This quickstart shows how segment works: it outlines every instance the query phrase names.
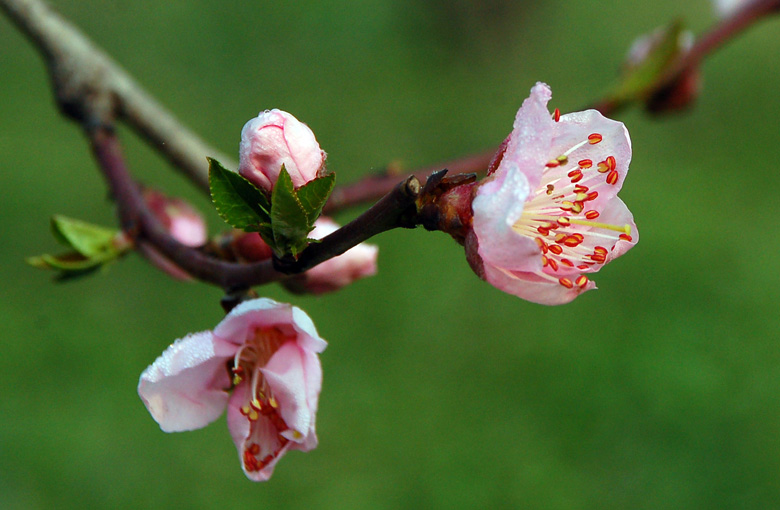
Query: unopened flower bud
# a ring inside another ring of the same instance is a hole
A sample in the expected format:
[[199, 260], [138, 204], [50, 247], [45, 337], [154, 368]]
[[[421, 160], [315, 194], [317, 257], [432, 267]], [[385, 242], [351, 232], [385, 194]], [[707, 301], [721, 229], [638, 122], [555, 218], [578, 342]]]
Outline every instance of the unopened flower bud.
[[[653, 31], [636, 39], [629, 50], [624, 66], [627, 71], [640, 67], [650, 60], [658, 59], [662, 57], [666, 59], [666, 63], [658, 72], [665, 71], [690, 50], [694, 42], [694, 35], [688, 30], [684, 30], [677, 24], [659, 27]], [[647, 111], [655, 114], [678, 111], [690, 107], [698, 97], [701, 87], [700, 72], [698, 67], [691, 67], [684, 70], [670, 82], [642, 98]]]
[[273, 250], [261, 237], [258, 232], [239, 232], [233, 239], [231, 243], [232, 250], [237, 260], [244, 262], [257, 262], [269, 259], [273, 256]]
[[239, 173], [259, 188], [270, 192], [277, 181], [283, 164], [290, 176], [295, 187], [300, 187], [320, 175], [326, 154], [320, 148], [311, 129], [289, 113], [276, 109], [263, 111], [255, 118], [247, 122], [242, 130], [240, 149]]
[[[169, 197], [156, 190], [147, 189], [142, 193], [148, 207], [172, 237], [182, 244], [192, 247], [200, 247], [207, 242], [207, 228], [201, 215], [189, 204], [182, 199]], [[151, 246], [146, 244], [141, 244], [138, 248], [143, 255], [154, 265], [174, 278], [181, 280], [192, 280], [191, 276]]]
[[158, 191], [148, 188], [144, 193], [144, 198], [149, 208], [170, 234], [174, 238], [179, 242], [189, 247], [199, 247], [207, 242], [207, 231], [205, 223], [202, 217], [192, 206], [182, 199], [169, 197]]

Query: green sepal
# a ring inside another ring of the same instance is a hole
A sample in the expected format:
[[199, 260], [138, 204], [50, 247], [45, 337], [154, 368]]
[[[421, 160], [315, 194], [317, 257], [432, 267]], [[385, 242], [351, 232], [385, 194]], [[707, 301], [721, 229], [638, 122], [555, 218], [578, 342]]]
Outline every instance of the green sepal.
[[283, 165], [274, 187], [271, 198], [271, 224], [273, 232], [273, 249], [279, 257], [290, 252], [295, 258], [307, 245], [307, 235], [313, 228], [313, 223], [310, 219], [305, 208], [301, 202], [294, 187], [291, 177]]
[[650, 42], [653, 46], [647, 55], [640, 62], [626, 67], [618, 83], [607, 97], [615, 103], [622, 103], [630, 101], [647, 99], [660, 78], [674, 63], [684, 50], [681, 46], [681, 37], [685, 28], [682, 21], [678, 20], [667, 26], [662, 28], [660, 34], [650, 34], [648, 37], [657, 39]]
[[323, 208], [335, 185], [335, 174], [332, 173], [327, 175], [313, 179], [296, 190], [298, 198], [306, 214], [309, 221], [309, 226], [313, 226], [314, 221], [319, 217]]
[[54, 215], [51, 220], [51, 228], [56, 239], [61, 243], [73, 249], [86, 258], [104, 257], [116, 251], [114, 241], [119, 231], [91, 224], [74, 219], [59, 215]]
[[209, 182], [212, 199], [218, 213], [227, 223], [236, 228], [247, 231], [259, 231], [260, 225], [270, 223], [271, 217], [269, 212], [271, 208], [266, 195], [249, 181], [237, 173], [227, 169], [215, 159], [209, 158]]

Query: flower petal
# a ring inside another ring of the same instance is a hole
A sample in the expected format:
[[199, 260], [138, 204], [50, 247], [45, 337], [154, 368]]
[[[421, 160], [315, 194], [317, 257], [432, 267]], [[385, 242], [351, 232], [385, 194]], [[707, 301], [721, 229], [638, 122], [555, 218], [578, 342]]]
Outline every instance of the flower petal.
[[308, 315], [300, 309], [289, 304], [277, 302], [268, 298], [259, 298], [243, 302], [234, 308], [217, 326], [214, 330], [214, 335], [237, 345], [242, 345], [251, 333], [251, 328], [276, 326], [287, 335], [298, 337], [298, 343], [304, 348], [318, 353], [323, 351], [328, 344], [318, 334], [312, 321]]
[[[283, 436], [297, 443], [304, 443], [310, 434], [315, 434], [315, 420], [316, 404], [321, 386], [321, 371], [316, 355], [312, 353], [311, 357], [316, 361], [316, 368], [305, 362], [307, 353], [292, 340], [281, 346], [261, 371], [278, 403], [280, 415], [290, 430], [281, 432]], [[315, 368], [312, 373], [306, 373], [309, 368]], [[309, 408], [310, 401], [314, 403], [314, 409]], [[317, 444], [315, 435], [312, 448]]]
[[517, 233], [512, 227], [522, 215], [525, 202], [530, 192], [530, 187], [526, 177], [514, 163], [503, 161], [504, 172], [494, 176], [491, 181], [485, 183], [478, 188], [477, 194], [472, 203], [473, 214], [473, 229], [479, 241], [479, 253], [486, 265], [490, 264], [512, 270], [533, 271], [541, 268], [539, 247], [533, 239]]
[[547, 108], [547, 104], [552, 94], [550, 89], [546, 84], [539, 82], [531, 89], [530, 95], [523, 103], [516, 116], [513, 127], [503, 159], [495, 173], [501, 174], [505, 162], [514, 163], [521, 172], [525, 174], [530, 189], [536, 189], [540, 183], [541, 175], [540, 171], [550, 158], [549, 154], [552, 141], [555, 124]]
[[[268, 327], [276, 325], [289, 324], [291, 320], [291, 305], [277, 302], [268, 298], [259, 298], [243, 302], [234, 308], [214, 329], [214, 335], [229, 341], [237, 345], [242, 345], [250, 335], [252, 329], [258, 327]], [[284, 333], [292, 333], [291, 330]]]
[[154, 419], [159, 423], [162, 430], [169, 432], [191, 430], [200, 428], [215, 420], [224, 410], [229, 395], [224, 391], [230, 388], [230, 380], [225, 365], [226, 360], [236, 352], [234, 347], [216, 338], [209, 332], [201, 332], [186, 337], [175, 342], [150, 366], [141, 375], [138, 387], [139, 395]]
[[[595, 289], [595, 283], [589, 280], [583, 288], [575, 285], [571, 288], [562, 285], [557, 281], [542, 277], [534, 273], [516, 272], [507, 272], [495, 267], [485, 265], [485, 280], [498, 289], [526, 300], [543, 305], [556, 305], [568, 303], [585, 291]], [[573, 277], [569, 278], [573, 281], [577, 279]]]
[[600, 218], [609, 223], [619, 225], [629, 225], [630, 229], [630, 241], [621, 239], [616, 243], [614, 249], [610, 251], [607, 258], [607, 262], [611, 261], [625, 253], [635, 245], [639, 239], [639, 233], [634, 221], [633, 216], [626, 205], [622, 201], [619, 197], [615, 197], [604, 209]]
[[[577, 161], [586, 160], [592, 161], [593, 167], [583, 173], [583, 179], [576, 183], [598, 191], [599, 195], [597, 199], [589, 203], [589, 207], [599, 210], [603, 205], [616, 196], [622, 186], [627, 174], [632, 154], [630, 137], [623, 123], [606, 118], [595, 109], [563, 115], [555, 126], [555, 132], [550, 160], [580, 144], [579, 148], [569, 153], [568, 158], [572, 165], [566, 171], [577, 169]], [[606, 182], [609, 173], [601, 173], [596, 169], [599, 163], [605, 162], [610, 157], [614, 158], [617, 180], [613, 185]], [[601, 135], [600, 141], [594, 144], [584, 142], [593, 134]]]
[[272, 475], [276, 464], [281, 457], [295, 444], [280, 436], [278, 430], [271, 420], [262, 415], [256, 420], [252, 421], [242, 414], [240, 408], [249, 397], [249, 384], [238, 384], [229, 400], [227, 412], [227, 424], [238, 453], [242, 468], [246, 476], [252, 481], [267, 481]]

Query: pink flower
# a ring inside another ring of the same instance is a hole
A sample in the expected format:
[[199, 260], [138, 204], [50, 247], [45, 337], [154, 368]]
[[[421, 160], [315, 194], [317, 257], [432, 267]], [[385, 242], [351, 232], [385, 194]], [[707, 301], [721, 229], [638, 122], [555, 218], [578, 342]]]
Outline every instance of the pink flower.
[[[377, 270], [376, 261], [378, 253], [378, 247], [370, 244], [361, 243], [338, 256], [330, 259], [320, 264], [300, 275], [283, 281], [283, 285], [289, 290], [296, 293], [304, 293], [321, 294], [337, 290], [348, 285], [357, 280], [375, 274]], [[338, 224], [329, 218], [321, 217], [316, 220], [314, 229], [310, 234], [313, 239], [321, 239], [340, 228]]]
[[295, 187], [300, 187], [319, 175], [326, 155], [320, 148], [311, 129], [287, 112], [274, 109], [262, 112], [255, 118], [245, 123], [241, 135], [239, 173], [261, 189], [271, 191], [278, 178], [283, 164], [291, 177]]
[[586, 276], [627, 251], [639, 240], [631, 213], [617, 196], [627, 172], [631, 156], [631, 145], [627, 130], [622, 123], [605, 118], [598, 111], [590, 110], [561, 116], [557, 111], [551, 116], [546, 106], [552, 94], [547, 85], [538, 82], [519, 110], [504, 152], [493, 173], [478, 186], [473, 203], [473, 230], [466, 238], [466, 250], [473, 268], [480, 276], [499, 289], [536, 303], [552, 305], [569, 302], [582, 292], [595, 288], [595, 284]]
[[227, 406], [227, 422], [246, 476], [256, 482], [269, 479], [278, 460], [290, 449], [308, 451], [317, 446], [315, 420], [322, 377], [318, 355], [327, 345], [319, 336], [310, 318], [297, 307], [263, 298], [244, 302], [235, 308], [211, 331], [192, 334], [173, 343], [140, 377], [138, 392], [152, 416], [166, 432], [191, 430], [203, 427], [218, 418]]

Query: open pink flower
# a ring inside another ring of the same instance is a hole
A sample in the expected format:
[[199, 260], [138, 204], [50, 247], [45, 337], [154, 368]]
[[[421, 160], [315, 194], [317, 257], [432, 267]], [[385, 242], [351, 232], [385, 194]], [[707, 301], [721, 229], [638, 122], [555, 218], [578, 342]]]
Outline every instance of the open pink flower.
[[546, 106], [552, 94], [547, 85], [538, 82], [519, 110], [504, 152], [493, 173], [478, 186], [473, 203], [473, 230], [466, 240], [466, 250], [475, 271], [495, 287], [533, 302], [551, 305], [569, 302], [582, 292], [595, 288], [595, 284], [586, 276], [633, 247], [638, 237], [632, 214], [617, 196], [626, 175], [631, 157], [630, 139], [623, 124], [606, 118], [594, 110], [561, 115], [557, 111], [551, 116]]
[[239, 173], [259, 188], [271, 191], [277, 180], [283, 164], [290, 176], [295, 187], [300, 187], [318, 176], [323, 166], [325, 155], [310, 128], [288, 113], [277, 109], [263, 111], [255, 118], [247, 122], [241, 132]]
[[[375, 274], [377, 270], [376, 262], [378, 253], [378, 247], [372, 244], [360, 243], [339, 256], [332, 258], [297, 276], [283, 281], [283, 285], [292, 292], [303, 293], [321, 294], [337, 290], [348, 285], [357, 280]], [[328, 217], [319, 217], [315, 223], [315, 227], [310, 236], [315, 239], [321, 239], [339, 229], [339, 225]]]
[[152, 416], [166, 432], [191, 430], [203, 427], [218, 418], [227, 406], [227, 422], [246, 476], [255, 481], [264, 481], [270, 477], [279, 458], [291, 449], [308, 451], [317, 446], [315, 419], [322, 378], [318, 353], [324, 350], [326, 342], [320, 338], [310, 318], [297, 307], [264, 298], [244, 302], [232, 310], [213, 330], [192, 334], [173, 343], [140, 377], [138, 392]]

